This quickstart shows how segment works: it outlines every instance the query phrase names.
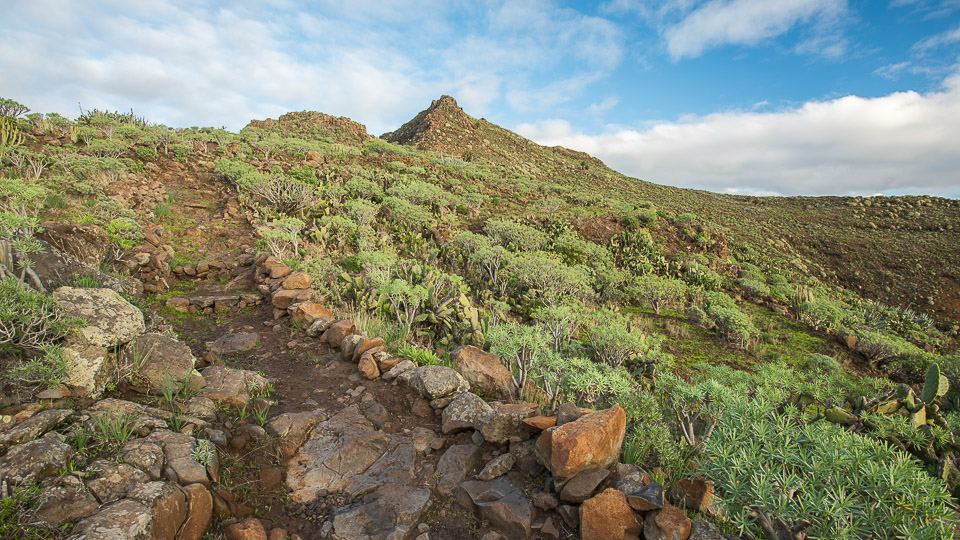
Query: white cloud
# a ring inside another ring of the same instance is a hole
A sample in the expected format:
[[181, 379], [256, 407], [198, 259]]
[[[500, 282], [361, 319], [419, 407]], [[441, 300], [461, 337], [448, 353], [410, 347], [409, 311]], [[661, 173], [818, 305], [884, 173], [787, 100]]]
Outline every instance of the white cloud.
[[617, 128], [600, 135], [578, 133], [566, 120], [552, 120], [518, 126], [516, 131], [542, 144], [563, 146], [590, 153], [628, 175], [663, 184], [737, 193], [775, 192], [786, 195], [801, 194], [873, 194], [879, 192], [922, 192], [952, 196], [960, 196], [960, 154], [956, 150], [960, 134], [960, 71], [945, 81], [943, 89], [932, 93], [900, 92], [877, 98], [851, 96], [825, 101], [812, 101], [794, 109], [768, 113], [726, 112], [674, 122], [663, 122], [641, 130]]
[[957, 27], [951, 30], [925, 38], [914, 45], [913, 50], [921, 55], [933, 49], [943, 46], [960, 42], [960, 24]]
[[155, 121], [177, 126], [224, 125], [236, 130], [251, 120], [294, 110], [313, 109], [365, 122], [371, 134], [392, 130], [443, 93], [456, 94], [470, 110], [482, 114], [489, 105], [503, 99], [520, 109], [533, 110], [575, 98], [588, 86], [610, 73], [621, 62], [622, 37], [612, 23], [543, 1], [521, 3], [492, 1], [482, 4], [408, 0], [385, 3], [367, 0], [345, 3], [332, 0], [308, 3], [277, 0], [271, 2], [185, 3], [173, 0], [112, 0], [93, 4], [59, 0], [12, 0], [4, 8], [5, 20], [18, 22], [0, 33], [0, 95], [18, 100], [38, 111], [76, 116], [78, 99], [87, 108], [130, 109]]
[[608, 96], [599, 102], [593, 103], [587, 107], [587, 112], [596, 115], [611, 109], [621, 102], [617, 96]]
[[846, 0], [711, 0], [688, 14], [679, 22], [666, 28], [664, 32], [668, 51], [673, 60], [698, 56], [708, 49], [729, 44], [754, 45], [768, 39], [779, 36], [799, 24], [814, 22], [825, 30], [801, 44], [800, 52], [808, 52], [813, 49], [828, 55], [842, 54], [842, 39], [834, 37], [834, 32], [830, 31], [835, 25], [837, 19], [846, 11]]

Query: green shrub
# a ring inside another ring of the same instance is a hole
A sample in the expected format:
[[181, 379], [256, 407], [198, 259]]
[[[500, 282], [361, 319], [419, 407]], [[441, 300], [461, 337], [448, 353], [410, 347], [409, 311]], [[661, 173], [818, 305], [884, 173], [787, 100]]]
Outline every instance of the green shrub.
[[763, 281], [750, 277], [740, 279], [737, 283], [750, 298], [761, 298], [769, 296], [771, 293], [770, 287]]
[[625, 317], [610, 311], [603, 310], [593, 313], [590, 318], [593, 325], [585, 331], [591, 346], [595, 352], [597, 360], [616, 369], [629, 360], [633, 363], [642, 363], [646, 354], [658, 352], [660, 341], [657, 337], [647, 335], [637, 328], [631, 326], [630, 321]]
[[15, 278], [8, 277], [0, 280], [0, 344], [13, 346], [17, 348], [38, 350], [47, 343], [53, 342], [63, 337], [74, 323], [65, 318], [55, 299], [23, 284]]
[[545, 252], [528, 252], [518, 254], [509, 261], [506, 269], [513, 278], [546, 305], [553, 305], [562, 301], [579, 300], [584, 300], [592, 293], [591, 278], [588, 270], [582, 266], [568, 266], [562, 263], [555, 255]]
[[650, 308], [654, 309], [655, 313], [659, 315], [663, 308], [675, 303], [686, 295], [687, 285], [683, 281], [654, 275], [647, 275], [633, 278], [627, 287], [627, 292], [630, 297], [642, 299]]
[[111, 220], [105, 224], [104, 229], [113, 243], [125, 250], [129, 250], [138, 245], [143, 241], [144, 237], [140, 226], [134, 219], [123, 217], [119, 217]]
[[153, 161], [157, 159], [158, 155], [157, 151], [151, 147], [141, 147], [136, 150], [137, 157], [144, 161]]
[[545, 234], [534, 228], [518, 223], [501, 220], [489, 220], [485, 226], [485, 232], [496, 243], [513, 251], [521, 252], [538, 251], [545, 247], [548, 239]]
[[949, 526], [957, 517], [947, 506], [950, 499], [941, 482], [928, 476], [908, 455], [883, 442], [855, 434], [829, 422], [807, 423], [796, 409], [788, 407], [781, 412], [774, 403], [737, 397], [727, 401], [725, 412], [706, 444], [702, 471], [714, 484], [732, 522], [743, 531], [759, 537], [765, 524], [767, 538], [776, 537], [777, 520], [790, 520], [794, 523], [809, 522], [807, 532], [815, 538], [950, 538]]
[[754, 325], [747, 315], [740, 311], [733, 299], [725, 293], [719, 292], [705, 292], [704, 297], [704, 304], [703, 308], [706, 314], [717, 328], [727, 339], [739, 343], [741, 348], [745, 348], [753, 339], [759, 335], [759, 331]]

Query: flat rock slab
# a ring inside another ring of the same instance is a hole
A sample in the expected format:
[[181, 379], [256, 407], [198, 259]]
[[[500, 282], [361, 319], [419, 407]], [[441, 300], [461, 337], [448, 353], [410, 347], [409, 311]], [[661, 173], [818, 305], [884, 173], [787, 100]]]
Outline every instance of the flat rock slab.
[[530, 501], [519, 489], [512, 485], [506, 477], [501, 477], [491, 481], [470, 481], [461, 483], [456, 492], [456, 497], [459, 504], [469, 510], [477, 512], [495, 528], [510, 538], [527, 538], [531, 535], [533, 514]]
[[72, 411], [65, 409], [47, 409], [39, 412], [27, 419], [17, 424], [8, 430], [0, 434], [0, 448], [33, 440], [37, 438], [59, 424], [63, 422], [72, 415]]
[[128, 499], [122, 499], [104, 507], [97, 513], [79, 522], [72, 531], [74, 539], [80, 540], [94, 540], [143, 539], [148, 538], [152, 528], [153, 514], [150, 508], [139, 502]]
[[322, 410], [315, 410], [295, 413], [285, 413], [277, 416], [270, 420], [265, 427], [266, 432], [270, 435], [279, 439], [279, 447], [284, 457], [291, 457], [306, 440], [314, 427], [319, 423], [328, 419], [327, 413]]
[[206, 387], [200, 395], [216, 402], [221, 402], [234, 407], [242, 407], [248, 403], [251, 397], [251, 393], [257, 389], [266, 387], [269, 381], [260, 375], [252, 371], [229, 368], [224, 366], [210, 366], [203, 370], [202, 374], [205, 381]]
[[335, 516], [333, 520], [333, 538], [347, 540], [371, 540], [385, 538], [407, 538], [409, 533], [418, 523], [430, 500], [430, 490], [394, 484], [384, 486], [366, 498], [358, 505], [350, 507]]
[[80, 317], [86, 321], [86, 325], [77, 330], [83, 341], [91, 345], [107, 348], [115, 347], [127, 343], [145, 331], [144, 315], [140, 310], [121, 297], [118, 293], [110, 289], [61, 287], [52, 293], [64, 309], [65, 315], [69, 317]]
[[16, 484], [29, 483], [55, 474], [75, 454], [74, 449], [64, 442], [65, 437], [59, 433], [51, 432], [40, 438], [12, 447], [4, 456], [0, 457], [0, 477], [9, 482]]
[[260, 339], [258, 333], [254, 332], [243, 332], [245, 333], [226, 334], [207, 344], [208, 350], [218, 354], [227, 354], [241, 352], [253, 349], [258, 345]]
[[354, 495], [377, 488], [382, 485], [399, 484], [411, 486], [414, 482], [414, 447], [408, 437], [393, 435], [375, 430], [355, 405], [342, 410], [329, 420], [316, 424], [307, 440], [287, 464], [287, 484], [291, 488], [293, 501], [308, 503], [317, 499], [317, 490], [342, 491]]
[[480, 446], [473, 444], [457, 444], [451, 446], [440, 458], [437, 465], [437, 471], [440, 475], [437, 489], [440, 495], [446, 496], [452, 494], [459, 484], [463, 482], [468, 472], [473, 469], [477, 462], [480, 454]]

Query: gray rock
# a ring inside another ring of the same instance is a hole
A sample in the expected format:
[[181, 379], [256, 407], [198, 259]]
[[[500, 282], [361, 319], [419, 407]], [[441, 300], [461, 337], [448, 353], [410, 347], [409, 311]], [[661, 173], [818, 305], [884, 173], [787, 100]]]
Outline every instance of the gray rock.
[[355, 350], [360, 343], [364, 341], [365, 337], [357, 334], [352, 334], [344, 337], [340, 342], [341, 356], [344, 361], [353, 361], [354, 353]]
[[[146, 439], [160, 445], [163, 449], [167, 466], [175, 472], [178, 482], [184, 486], [195, 483], [200, 483], [208, 487], [212, 484], [208, 474], [208, 467], [194, 459], [194, 451], [197, 447], [197, 441], [192, 436], [163, 430], [152, 432]], [[213, 468], [217, 468], [217, 459], [216, 452], [212, 452], [210, 458]]]
[[213, 420], [216, 416], [216, 405], [214, 401], [208, 398], [201, 396], [194, 396], [184, 403], [184, 407], [186, 414], [207, 420]]
[[187, 345], [169, 337], [154, 333], [147, 333], [139, 336], [126, 346], [126, 354], [139, 361], [143, 358], [141, 366], [135, 374], [134, 389], [159, 396], [167, 385], [174, 385], [178, 388], [185, 383], [195, 390], [202, 388], [204, 381], [202, 376], [195, 369], [196, 359]]
[[502, 407], [485, 418], [480, 430], [485, 440], [496, 443], [517, 442], [529, 439], [531, 435], [527, 426], [523, 423], [523, 419], [530, 416], [528, 412], [508, 410], [508, 412], [504, 412]]
[[100, 505], [94, 496], [87, 490], [79, 479], [72, 475], [66, 475], [57, 481], [56, 485], [44, 491], [43, 498], [36, 511], [35, 517], [41, 521], [53, 527], [58, 527], [69, 522], [74, 522], [95, 513]]
[[477, 512], [494, 527], [510, 538], [528, 538], [532, 532], [533, 511], [530, 502], [522, 492], [510, 483], [506, 477], [501, 476], [495, 480], [489, 481], [471, 481], [460, 483], [456, 493], [456, 498], [459, 504], [469, 510]]
[[537, 455], [536, 441], [531, 439], [524, 441], [515, 441], [510, 443], [509, 450], [514, 457], [516, 462], [514, 467], [519, 471], [530, 476], [538, 475], [545, 469]]
[[0, 477], [9, 482], [16, 484], [30, 483], [53, 475], [76, 454], [73, 449], [64, 442], [64, 436], [55, 432], [49, 432], [42, 437], [19, 445], [13, 446], [4, 456], [0, 457]]
[[651, 481], [650, 476], [640, 467], [634, 464], [627, 464], [619, 463], [611, 467], [611, 474], [607, 481], [603, 487], [613, 487], [623, 492], [628, 495], [642, 490], [645, 485]]
[[266, 387], [269, 381], [255, 372], [246, 370], [235, 369], [222, 366], [211, 366], [204, 369], [202, 373], [206, 387], [200, 395], [216, 402], [236, 407], [242, 407], [250, 401], [252, 391]]
[[143, 313], [111, 289], [102, 289], [62, 287], [54, 291], [53, 295], [64, 309], [64, 314], [69, 317], [80, 317], [86, 321], [86, 325], [75, 330], [85, 343], [99, 347], [110, 348], [125, 344], [132, 340], [145, 331]]
[[72, 411], [65, 409], [48, 409], [39, 412], [19, 423], [0, 435], [0, 448], [33, 440], [60, 424], [72, 415]]
[[440, 477], [437, 487], [438, 493], [444, 496], [450, 495], [465, 478], [468, 472], [474, 468], [480, 455], [480, 447], [472, 444], [460, 444], [449, 447], [438, 461], [437, 468]]
[[688, 540], [724, 540], [724, 537], [715, 528], [712, 523], [702, 519], [697, 519], [692, 522], [691, 532]]
[[96, 398], [100, 397], [105, 387], [113, 378], [116, 372], [116, 364], [115, 357], [109, 353], [106, 348], [82, 343], [71, 339], [64, 346], [63, 355], [66, 365], [66, 376], [63, 382], [73, 387], [75, 391], [80, 389], [91, 397]]
[[647, 512], [664, 508], [665, 503], [663, 486], [657, 483], [652, 483], [634, 492], [627, 494], [627, 503], [634, 509], [640, 512]]
[[557, 412], [557, 426], [563, 425], [563, 424], [574, 421], [580, 418], [581, 414], [578, 406], [572, 402], [567, 402], [560, 405]]
[[425, 398], [432, 400], [458, 394], [469, 390], [469, 385], [454, 369], [443, 366], [428, 365], [417, 368], [408, 381], [409, 386]]
[[586, 469], [577, 473], [565, 483], [560, 493], [560, 500], [567, 503], [580, 504], [592, 497], [598, 486], [607, 478], [610, 473], [607, 469]]
[[295, 413], [285, 413], [272, 418], [265, 427], [266, 432], [279, 440], [279, 449], [286, 458], [292, 456], [307, 439], [312, 429], [320, 422], [327, 420], [328, 416], [324, 411], [318, 410]]
[[147, 474], [151, 480], [155, 480], [159, 479], [164, 465], [164, 453], [162, 447], [157, 443], [143, 439], [135, 439], [125, 442], [119, 454], [122, 462], [127, 463], [139, 469]]
[[205, 437], [218, 447], [222, 448], [226, 447], [228, 442], [226, 434], [223, 431], [215, 429], [207, 428], [204, 432]]
[[532, 502], [536, 508], [546, 511], [552, 510], [558, 506], [559, 502], [557, 497], [551, 493], [547, 492], [539, 492], [533, 495]]
[[122, 499], [102, 508], [99, 512], [80, 521], [72, 530], [73, 538], [85, 540], [136, 540], [148, 538], [152, 529], [153, 515], [151, 509], [142, 503], [129, 499]]
[[415, 488], [403, 485], [391, 484], [380, 488], [358, 505], [336, 515], [333, 520], [332, 537], [338, 540], [372, 540], [386, 538], [405, 539], [413, 533], [414, 525], [419, 522], [430, 501], [430, 490], [422, 488]]
[[494, 479], [507, 473], [513, 466], [515, 462], [515, 458], [510, 453], [506, 453], [498, 456], [491, 460], [475, 477], [479, 480], [486, 481]]
[[255, 332], [243, 332], [234, 334], [224, 334], [214, 341], [207, 344], [208, 350], [220, 355], [247, 351], [256, 347], [259, 342], [259, 334]]
[[334, 320], [332, 317], [319, 317], [318, 319], [314, 320], [306, 330], [306, 334], [310, 337], [317, 337], [321, 335], [333, 324]]
[[410, 360], [403, 360], [385, 373], [381, 374], [381, 378], [386, 381], [391, 381], [398, 378], [401, 375], [407, 373], [411, 373], [416, 370], [416, 365]]
[[445, 435], [469, 429], [478, 429], [483, 425], [483, 421], [493, 413], [493, 409], [480, 397], [470, 392], [462, 392], [442, 411], [442, 431]]
[[102, 505], [125, 497], [128, 491], [137, 485], [147, 482], [151, 479], [146, 473], [126, 463], [119, 463], [102, 459], [97, 459], [87, 469], [95, 474], [93, 478], [88, 480], [86, 486]]

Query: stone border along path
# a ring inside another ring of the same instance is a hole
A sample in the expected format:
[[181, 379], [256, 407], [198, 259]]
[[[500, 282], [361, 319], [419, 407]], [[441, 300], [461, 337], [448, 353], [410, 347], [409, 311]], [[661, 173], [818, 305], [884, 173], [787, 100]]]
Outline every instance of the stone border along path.
[[[267, 304], [275, 321], [289, 317], [317, 350], [329, 350], [309, 375], [330, 395], [283, 396], [286, 408], [260, 426], [255, 423], [218, 423], [218, 408], [271, 407], [276, 401], [256, 395], [273, 382], [253, 371], [219, 365], [220, 357], [256, 349], [261, 341], [257, 332], [228, 332], [208, 344], [205, 360], [212, 364], [197, 373], [199, 362], [184, 344], [164, 335], [147, 333], [141, 313], [109, 289], [59, 289], [56, 293], [74, 313], [86, 313], [89, 323], [80, 335], [142, 351], [149, 345], [151, 353], [137, 377], [138, 391], [157, 396], [163, 374], [174, 373], [199, 391], [177, 413], [116, 398], [101, 399], [80, 412], [31, 404], [11, 416], [0, 416], [0, 477], [10, 485], [42, 480], [43, 500], [34, 518], [55, 527], [74, 522], [71, 538], [202, 538], [218, 515], [223, 533], [230, 539], [267, 538], [282, 538], [325, 539], [482, 537], [486, 540], [501, 538], [584, 538], [709, 539], [722, 538], [705, 519], [692, 522], [674, 504], [716, 516], [711, 487], [696, 479], [661, 487], [639, 466], [617, 463], [626, 429], [624, 411], [617, 406], [599, 412], [564, 403], [552, 414], [542, 414], [535, 403], [509, 403], [510, 375], [496, 356], [467, 345], [452, 352], [455, 368], [422, 365], [390, 355], [382, 338], [362, 336], [350, 321], [339, 320], [316, 300], [308, 274], [296, 273], [274, 257], [262, 256], [254, 261], [253, 281], [258, 292], [169, 299], [167, 306], [201, 314], [229, 314], [241, 307]], [[219, 485], [221, 471], [218, 453], [238, 450], [269, 438], [275, 440], [283, 468], [261, 468], [257, 484], [266, 492], [281, 486], [290, 492], [285, 516], [263, 519]], [[130, 438], [114, 445], [116, 457], [105, 455], [80, 470], [59, 477], [55, 474], [77, 453], [70, 443], [75, 433], [92, 433], [111, 422], [125, 424]], [[76, 342], [67, 346], [90, 373], [75, 380], [74, 389], [97, 397], [104, 389], [100, 372], [111, 369], [107, 347]], [[450, 502], [480, 517], [482, 524], [468, 527]], [[59, 388], [46, 394], [54, 404], [68, 392]]]

